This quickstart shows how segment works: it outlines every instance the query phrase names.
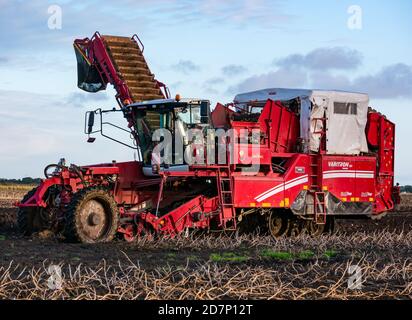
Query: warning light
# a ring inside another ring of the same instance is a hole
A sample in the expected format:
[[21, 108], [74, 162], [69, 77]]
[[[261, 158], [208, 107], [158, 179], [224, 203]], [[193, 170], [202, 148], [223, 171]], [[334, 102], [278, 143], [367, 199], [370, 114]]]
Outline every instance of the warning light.
[[178, 103], [181, 99], [181, 98], [180, 94], [176, 94], [175, 99]]

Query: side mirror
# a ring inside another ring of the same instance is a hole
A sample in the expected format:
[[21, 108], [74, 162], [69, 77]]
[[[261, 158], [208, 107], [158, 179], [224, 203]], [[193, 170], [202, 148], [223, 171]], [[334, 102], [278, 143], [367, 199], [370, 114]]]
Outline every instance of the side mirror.
[[93, 129], [95, 121], [95, 115], [96, 111], [89, 111], [85, 113], [85, 118], [84, 133], [88, 135], [88, 139], [87, 141], [88, 143], [92, 143], [94, 142], [96, 138], [92, 137], [90, 137], [90, 134], [94, 133], [97, 131], [93, 131]]
[[87, 133], [90, 134], [94, 131], [93, 130], [95, 115], [93, 111], [88, 113], [88, 119], [87, 123], [88, 123]]

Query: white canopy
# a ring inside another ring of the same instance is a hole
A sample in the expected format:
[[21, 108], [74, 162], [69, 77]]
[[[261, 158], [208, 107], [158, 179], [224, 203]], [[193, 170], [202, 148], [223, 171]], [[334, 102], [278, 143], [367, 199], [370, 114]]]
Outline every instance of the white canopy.
[[301, 138], [308, 142], [310, 150], [316, 152], [319, 150], [321, 134], [317, 133], [323, 130], [323, 122], [315, 119], [323, 118], [326, 115], [327, 154], [345, 154], [356, 155], [362, 152], [368, 152], [367, 139], [366, 141], [365, 129], [367, 121], [369, 98], [367, 94], [338, 91], [295, 89], [274, 88], [239, 94], [235, 97], [234, 102], [239, 108], [243, 108], [252, 103], [263, 103], [270, 99], [276, 101], [287, 101], [300, 98], [301, 104], [300, 118]]

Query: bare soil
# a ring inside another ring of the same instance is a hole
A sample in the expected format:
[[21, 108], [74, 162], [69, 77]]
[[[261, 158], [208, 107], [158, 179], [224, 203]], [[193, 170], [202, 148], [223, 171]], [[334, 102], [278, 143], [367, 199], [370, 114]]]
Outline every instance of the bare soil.
[[[92, 245], [65, 243], [45, 233], [28, 238], [23, 238], [17, 234], [15, 227], [16, 208], [12, 208], [13, 199], [2, 199], [0, 205], [0, 299], [20, 298], [37, 299], [92, 299], [221, 299], [225, 298], [280, 299], [385, 299], [389, 298], [412, 299], [412, 210], [393, 213], [379, 221], [351, 220], [339, 221], [337, 234], [316, 239], [305, 236], [275, 240], [268, 236], [242, 235], [191, 235], [187, 238], [179, 237], [172, 239], [141, 239], [131, 244], [118, 239], [112, 243]], [[63, 286], [61, 290], [51, 290], [48, 283], [50, 265], [62, 266]], [[358, 266], [362, 274], [362, 288], [358, 290], [348, 289], [349, 266]]]

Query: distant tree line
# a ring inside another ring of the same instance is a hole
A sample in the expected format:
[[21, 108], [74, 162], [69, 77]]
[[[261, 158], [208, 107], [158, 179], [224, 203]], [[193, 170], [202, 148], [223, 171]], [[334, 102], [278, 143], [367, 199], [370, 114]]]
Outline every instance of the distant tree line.
[[403, 192], [412, 193], [412, 187], [411, 185], [407, 185], [405, 186], [401, 186], [401, 192]]
[[19, 184], [24, 185], [31, 184], [35, 185], [40, 183], [41, 179], [39, 178], [23, 177], [25, 178], [19, 179], [10, 179], [0, 178], [0, 185], [6, 185]]

